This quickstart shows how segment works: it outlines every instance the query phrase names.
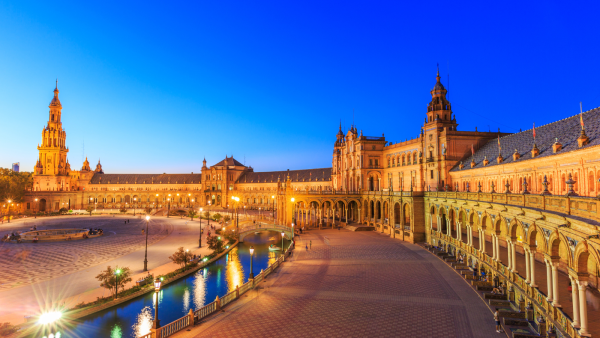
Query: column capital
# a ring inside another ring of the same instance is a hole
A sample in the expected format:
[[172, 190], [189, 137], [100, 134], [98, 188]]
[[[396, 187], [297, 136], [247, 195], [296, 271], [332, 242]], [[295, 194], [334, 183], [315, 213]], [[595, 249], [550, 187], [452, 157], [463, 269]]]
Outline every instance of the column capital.
[[588, 282], [586, 281], [576, 280], [578, 287], [580, 291], [585, 291], [588, 284]]

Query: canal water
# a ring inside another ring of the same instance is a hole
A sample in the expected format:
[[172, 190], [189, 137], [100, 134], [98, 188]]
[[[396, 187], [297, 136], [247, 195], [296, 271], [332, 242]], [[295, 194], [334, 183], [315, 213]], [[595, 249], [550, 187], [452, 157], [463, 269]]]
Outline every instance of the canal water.
[[[258, 234], [248, 235], [239, 245], [217, 261], [189, 276], [164, 286], [158, 294], [159, 308], [159, 317], [161, 325], [165, 325], [188, 314], [190, 309], [195, 310], [214, 301], [217, 296], [221, 297], [247, 282], [250, 272], [250, 246], [254, 247], [253, 271], [255, 276], [270, 265], [281, 255], [283, 251], [270, 251], [268, 247], [271, 243], [281, 248], [281, 233], [263, 231]], [[61, 323], [59, 331], [51, 334], [45, 333], [40, 333], [39, 337], [52, 338], [106, 337], [115, 338], [135, 338], [150, 332], [151, 327], [154, 319], [155, 293], [148, 294], [111, 308], [78, 320], [76, 323]], [[284, 247], [288, 247], [291, 242], [284, 240]]]

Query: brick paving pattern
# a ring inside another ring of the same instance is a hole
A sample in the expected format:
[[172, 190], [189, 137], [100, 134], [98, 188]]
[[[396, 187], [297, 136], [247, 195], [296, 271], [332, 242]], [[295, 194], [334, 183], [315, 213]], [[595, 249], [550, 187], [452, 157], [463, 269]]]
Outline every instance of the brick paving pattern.
[[[42, 218], [25, 222], [3, 223], [0, 227], [0, 237], [8, 233], [19, 231], [29, 231], [35, 224], [39, 230], [66, 228], [103, 228], [104, 236], [83, 240], [30, 243], [21, 244], [0, 242], [0, 291], [28, 285], [62, 276], [100, 264], [135, 251], [145, 246], [145, 235], [141, 231], [145, 226], [145, 220], [131, 218], [129, 224], [124, 224], [124, 218], [96, 217], [88, 219], [84, 216], [68, 218]], [[167, 227], [158, 222], [151, 222], [148, 240], [149, 245], [167, 237]]]
[[[422, 248], [373, 233], [330, 230], [314, 230], [297, 239], [297, 248], [292, 259], [288, 261], [255, 290], [228, 306], [222, 312], [209, 317], [189, 331], [179, 332], [175, 337], [411, 337], [480, 337], [501, 336], [495, 332], [492, 313], [460, 276], [449, 267]], [[312, 239], [312, 250], [305, 250], [305, 244]], [[323, 236], [328, 236], [330, 245], [324, 243]]]

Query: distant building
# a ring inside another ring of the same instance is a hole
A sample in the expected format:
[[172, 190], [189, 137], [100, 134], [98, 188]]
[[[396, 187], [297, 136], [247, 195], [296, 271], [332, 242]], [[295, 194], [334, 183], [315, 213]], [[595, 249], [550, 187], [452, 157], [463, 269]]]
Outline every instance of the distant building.
[[15, 172], [19, 172], [20, 166], [20, 162], [16, 162], [18, 163], [13, 163], [12, 166], [12, 170]]

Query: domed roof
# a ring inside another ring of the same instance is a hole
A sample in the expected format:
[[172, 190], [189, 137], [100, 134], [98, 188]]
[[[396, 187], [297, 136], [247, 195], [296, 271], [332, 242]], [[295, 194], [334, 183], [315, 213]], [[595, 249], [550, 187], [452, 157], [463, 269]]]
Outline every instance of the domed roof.
[[434, 90], [444, 90], [445, 88], [441, 83], [440, 81], [439, 83], [439, 76], [438, 79], [438, 83], [437, 81], [433, 89]]
[[60, 101], [58, 97], [59, 91], [57, 87], [57, 80], [56, 82], [56, 86], [54, 92], [54, 96], [50, 104], [50, 106], [54, 106], [61, 107], [61, 105]]

